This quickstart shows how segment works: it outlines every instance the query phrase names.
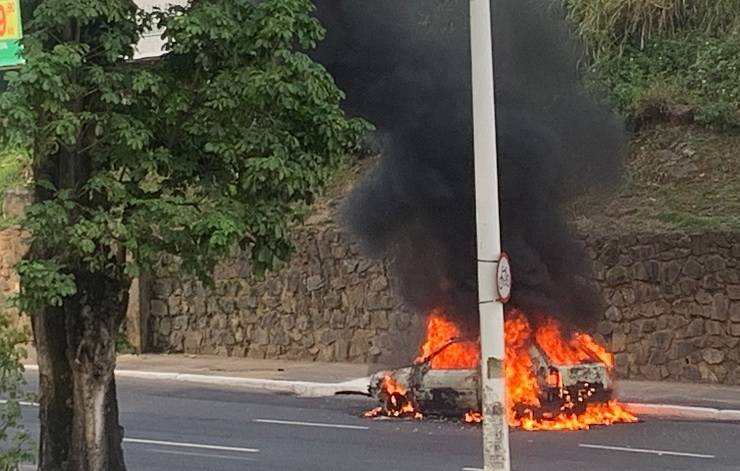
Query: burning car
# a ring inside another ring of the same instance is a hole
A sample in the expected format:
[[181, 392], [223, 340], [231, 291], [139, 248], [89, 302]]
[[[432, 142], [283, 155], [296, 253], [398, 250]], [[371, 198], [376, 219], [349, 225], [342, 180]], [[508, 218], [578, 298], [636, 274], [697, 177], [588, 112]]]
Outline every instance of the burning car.
[[[546, 320], [534, 330], [522, 313], [516, 312], [509, 316], [505, 325], [508, 422], [512, 425], [530, 430], [555, 429], [583, 429], [596, 424], [608, 425], [617, 422], [632, 422], [638, 420], [614, 400], [614, 373], [612, 356], [589, 335], [582, 333], [565, 336], [558, 322], [553, 319]], [[373, 397], [377, 397], [381, 405], [366, 415], [409, 416], [419, 418], [424, 415], [464, 417], [467, 422], [480, 421], [481, 389], [478, 342], [459, 338], [459, 329], [438, 311], [430, 315], [427, 325], [427, 340], [422, 347], [422, 354], [412, 366], [377, 373], [371, 380], [369, 391]]]

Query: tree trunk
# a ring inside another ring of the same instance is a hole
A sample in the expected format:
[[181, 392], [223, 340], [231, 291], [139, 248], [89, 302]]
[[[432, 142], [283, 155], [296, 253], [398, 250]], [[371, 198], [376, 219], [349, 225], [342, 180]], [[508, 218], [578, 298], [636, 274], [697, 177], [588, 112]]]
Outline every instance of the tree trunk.
[[119, 424], [114, 375], [116, 336], [125, 316], [127, 300], [127, 283], [96, 273], [77, 272], [75, 276], [77, 281], [77, 294], [65, 299], [62, 308], [48, 308], [35, 314], [33, 322], [38, 353], [40, 384], [41, 425], [39, 471], [125, 471], [122, 447], [123, 432]]
[[68, 470], [72, 417], [71, 385], [72, 385], [71, 371], [66, 360], [66, 333], [64, 315], [60, 309], [49, 308], [35, 313], [32, 317], [32, 323], [39, 367], [40, 417], [39, 470]]

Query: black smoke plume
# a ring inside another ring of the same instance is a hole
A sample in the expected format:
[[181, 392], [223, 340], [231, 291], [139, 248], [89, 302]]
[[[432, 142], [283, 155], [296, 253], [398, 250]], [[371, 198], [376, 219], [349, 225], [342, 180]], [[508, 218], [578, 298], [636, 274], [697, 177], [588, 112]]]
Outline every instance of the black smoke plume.
[[[422, 312], [441, 306], [472, 330], [477, 328], [477, 299], [471, 86], [468, 0], [317, 0], [317, 15], [327, 29], [327, 39], [316, 53], [347, 95], [347, 111], [375, 123], [382, 158], [378, 168], [351, 195], [346, 212], [347, 223], [371, 255], [391, 257], [407, 303]], [[493, 13], [503, 248], [511, 255], [515, 285], [511, 304], [533, 314], [554, 314], [583, 329], [600, 314], [600, 295], [585, 280], [588, 274], [583, 251], [571, 236], [562, 214], [562, 201], [589, 185], [606, 183], [617, 174], [626, 149], [623, 122], [584, 90], [579, 73], [582, 50], [571, 34], [562, 9], [548, 0], [492, 0]]]

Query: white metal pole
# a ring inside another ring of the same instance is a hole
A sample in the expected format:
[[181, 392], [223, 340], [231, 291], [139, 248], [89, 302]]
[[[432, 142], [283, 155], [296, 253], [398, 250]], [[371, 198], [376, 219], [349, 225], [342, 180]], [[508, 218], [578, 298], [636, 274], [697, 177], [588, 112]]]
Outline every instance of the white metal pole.
[[504, 359], [505, 355], [504, 332], [504, 310], [496, 288], [498, 262], [501, 256], [496, 134], [492, 33], [490, 0], [470, 0], [473, 104], [477, 230], [479, 308], [481, 341], [482, 396], [484, 471], [510, 471], [510, 459], [506, 401]]

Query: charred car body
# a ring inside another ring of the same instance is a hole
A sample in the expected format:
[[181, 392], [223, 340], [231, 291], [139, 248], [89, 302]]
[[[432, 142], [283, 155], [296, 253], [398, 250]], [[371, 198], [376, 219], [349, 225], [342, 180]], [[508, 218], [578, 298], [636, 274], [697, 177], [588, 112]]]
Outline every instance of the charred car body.
[[[371, 379], [369, 390], [370, 395], [377, 398], [386, 415], [399, 416], [398, 411], [423, 411], [426, 415], [460, 417], [467, 413], [480, 410], [482, 395], [479, 369], [432, 369], [433, 355], [410, 366], [376, 373]], [[538, 404], [514, 404], [514, 412], [517, 416], [538, 419], [548, 419], [566, 411], [577, 415], [585, 411], [588, 404], [609, 402], [614, 396], [613, 379], [609, 368], [595, 357], [576, 364], [556, 364], [535, 344], [528, 349], [533, 362], [532, 368], [539, 392]], [[397, 387], [388, 389], [389, 381]], [[441, 353], [442, 349], [434, 354]]]

